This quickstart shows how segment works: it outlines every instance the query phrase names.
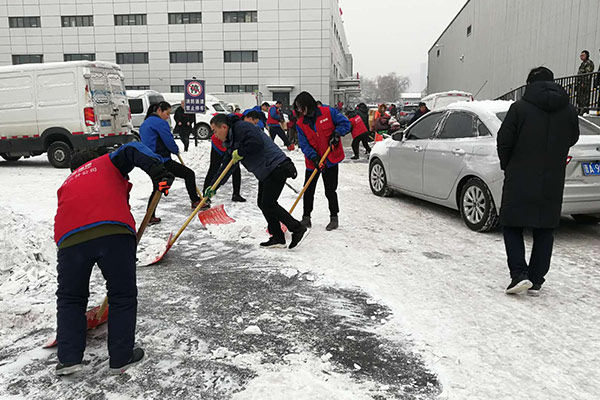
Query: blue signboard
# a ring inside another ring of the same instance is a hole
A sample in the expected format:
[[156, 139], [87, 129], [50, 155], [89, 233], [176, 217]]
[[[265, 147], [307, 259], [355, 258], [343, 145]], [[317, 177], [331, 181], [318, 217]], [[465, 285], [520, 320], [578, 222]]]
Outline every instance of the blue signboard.
[[206, 109], [205, 104], [205, 80], [185, 80], [185, 113], [205, 113]]

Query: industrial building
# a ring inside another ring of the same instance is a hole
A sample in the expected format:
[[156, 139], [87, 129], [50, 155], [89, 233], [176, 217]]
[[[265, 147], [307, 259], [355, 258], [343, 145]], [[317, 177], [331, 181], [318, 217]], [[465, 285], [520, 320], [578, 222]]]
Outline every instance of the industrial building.
[[168, 1], [134, 0], [0, 0], [0, 65], [75, 60], [99, 60], [119, 63], [126, 76], [126, 84], [129, 89], [152, 89], [162, 92], [182, 92], [185, 79], [195, 77], [206, 81], [208, 92], [261, 92], [264, 100], [280, 99], [288, 104], [303, 89], [325, 102], [334, 102], [356, 92], [359, 84], [353, 77], [353, 64], [345, 34], [338, 0], [172, 0]]
[[579, 57], [582, 50], [588, 50], [597, 67], [600, 60], [600, 31], [598, 22], [600, 18], [600, 0], [530, 0], [526, 1], [506, 0], [469, 0], [428, 51], [428, 94], [456, 89], [473, 93], [477, 99], [488, 99], [498, 97], [525, 84], [526, 76], [532, 68], [542, 65], [553, 70], [557, 78], [576, 75], [581, 62]]

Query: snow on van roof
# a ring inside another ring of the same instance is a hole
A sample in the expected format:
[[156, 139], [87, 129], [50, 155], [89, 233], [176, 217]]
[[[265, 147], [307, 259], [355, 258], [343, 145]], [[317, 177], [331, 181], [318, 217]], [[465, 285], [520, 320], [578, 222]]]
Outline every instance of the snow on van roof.
[[52, 69], [58, 69], [72, 67], [90, 67], [113, 68], [119, 70], [121, 70], [120, 66], [114, 63], [102, 61], [69, 61], [65, 62], [38, 63], [28, 64], [24, 64], [5, 66], [0, 66], [0, 72], [4, 73], [25, 71], [32, 71]]
[[423, 98], [422, 101], [426, 101], [433, 98], [443, 96], [450, 96], [454, 95], [467, 96], [471, 97], [472, 95], [471, 93], [463, 91], [457, 90], [452, 90], [448, 91], [440, 92], [430, 94]]

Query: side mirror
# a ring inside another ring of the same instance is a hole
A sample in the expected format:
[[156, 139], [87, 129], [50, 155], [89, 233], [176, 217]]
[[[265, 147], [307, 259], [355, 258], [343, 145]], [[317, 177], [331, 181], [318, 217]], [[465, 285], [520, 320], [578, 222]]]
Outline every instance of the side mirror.
[[395, 141], [403, 141], [404, 137], [404, 131], [400, 131], [396, 132], [392, 135], [392, 139]]

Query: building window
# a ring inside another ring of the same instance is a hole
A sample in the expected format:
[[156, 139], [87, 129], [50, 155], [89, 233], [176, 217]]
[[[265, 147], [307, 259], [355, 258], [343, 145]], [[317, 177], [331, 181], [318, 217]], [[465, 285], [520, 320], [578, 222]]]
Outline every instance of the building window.
[[230, 12], [223, 12], [223, 23], [246, 23], [257, 22], [257, 11], [232, 11]]
[[469, 25], [467, 28], [467, 37], [471, 36], [472, 32], [472, 25]]
[[114, 17], [116, 26], [139, 25], [146, 25], [147, 21], [146, 14], [127, 14], [123, 15], [115, 15]]
[[193, 13], [169, 13], [169, 24], [202, 24], [202, 13], [198, 12]]
[[258, 85], [225, 85], [225, 92], [230, 93], [249, 93], [258, 92]]
[[203, 53], [200, 51], [191, 51], [189, 52], [170, 52], [170, 63], [203, 63]]
[[138, 52], [136, 53], [116, 53], [116, 60], [117, 64], [148, 64], [148, 52]]
[[9, 17], [9, 28], [41, 28], [41, 22], [39, 16], [29, 16], [27, 17]]
[[62, 27], [78, 27], [93, 26], [93, 16], [90, 15], [86, 16], [61, 16], [62, 22]]
[[95, 61], [96, 57], [94, 53], [87, 53], [83, 54], [64, 54], [64, 61]]
[[171, 85], [171, 93], [183, 93], [185, 92], [185, 88], [184, 85]]
[[127, 90], [150, 90], [150, 86], [148, 85], [129, 85], [124, 88]]
[[224, 51], [224, 62], [258, 62], [258, 51]]
[[43, 55], [12, 55], [12, 64], [15, 65], [34, 63], [43, 63]]

